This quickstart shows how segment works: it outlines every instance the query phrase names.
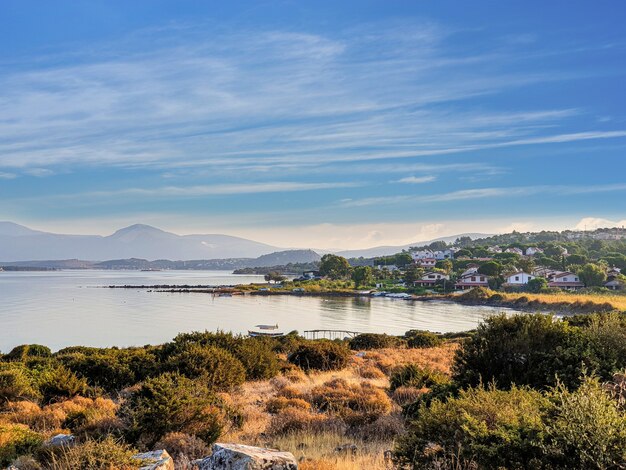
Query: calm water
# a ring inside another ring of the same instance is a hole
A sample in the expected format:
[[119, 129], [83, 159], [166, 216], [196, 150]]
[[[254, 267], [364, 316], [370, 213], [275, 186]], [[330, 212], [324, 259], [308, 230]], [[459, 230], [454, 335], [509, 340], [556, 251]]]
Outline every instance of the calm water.
[[423, 329], [442, 332], [461, 331], [473, 328], [485, 317], [503, 310], [486, 307], [470, 307], [452, 303], [418, 302], [379, 298], [323, 298], [280, 296], [268, 297], [252, 296], [215, 297], [209, 294], [194, 293], [180, 294], [149, 292], [144, 290], [99, 288], [108, 285], [198, 284], [211, 285], [263, 282], [262, 276], [235, 275], [224, 271], [169, 271], [157, 272], [69, 270], [52, 272], [0, 272], [0, 351], [6, 352], [18, 344], [31, 343], [46, 344], [54, 350], [71, 345], [106, 346], [124, 346], [162, 343], [171, 339], [179, 332], [220, 329], [243, 333], [258, 323], [279, 324], [281, 330], [333, 329], [400, 334], [410, 329]]

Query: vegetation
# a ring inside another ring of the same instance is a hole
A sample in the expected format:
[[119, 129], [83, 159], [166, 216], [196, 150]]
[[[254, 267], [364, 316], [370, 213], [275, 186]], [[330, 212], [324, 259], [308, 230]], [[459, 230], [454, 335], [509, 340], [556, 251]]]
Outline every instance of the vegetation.
[[[294, 334], [281, 338], [248, 338], [223, 332], [199, 332], [180, 334], [171, 343], [141, 348], [67, 348], [49, 355], [23, 353], [27, 346], [0, 360], [0, 465], [28, 469], [103, 468], [138, 468], [142, 463], [132, 457], [136, 452], [165, 447], [181, 465], [206, 454], [215, 440], [281, 448], [302, 458], [302, 469], [388, 469], [393, 464], [419, 469], [554, 469], [579, 468], [616, 469], [626, 466], [626, 316], [615, 312], [557, 318], [539, 314], [489, 317], [474, 333], [441, 335], [412, 329], [400, 337], [375, 334], [362, 334], [349, 341], [305, 340]], [[73, 433], [77, 445], [52, 447], [44, 443], [58, 432]], [[483, 291], [467, 295], [473, 298], [493, 298], [493, 292]], [[98, 376], [100, 372], [111, 378], [114, 387]]]

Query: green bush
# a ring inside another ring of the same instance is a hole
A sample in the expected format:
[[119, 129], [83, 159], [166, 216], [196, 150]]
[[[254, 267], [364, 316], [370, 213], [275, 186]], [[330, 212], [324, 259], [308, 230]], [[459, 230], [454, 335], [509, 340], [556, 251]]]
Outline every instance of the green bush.
[[245, 369], [247, 379], [252, 380], [260, 380], [272, 378], [278, 374], [280, 370], [280, 363], [276, 354], [273, 349], [273, 345], [271, 341], [267, 341], [262, 338], [250, 338], [241, 343], [233, 354], [240, 360]]
[[548, 395], [553, 403], [547, 414], [548, 419], [545, 432], [544, 447], [549, 459], [555, 468], [592, 468], [599, 469], [622, 468], [626, 462], [626, 412], [619, 408], [618, 402], [610, 397], [596, 379], [586, 378], [576, 391], [570, 392], [560, 384]]
[[93, 351], [89, 350], [82, 352], [72, 352], [56, 355], [57, 359], [69, 369], [81, 377], [86, 379], [91, 386], [101, 387], [109, 393], [113, 393], [138, 382], [148, 377], [156, 375], [161, 372], [163, 367], [152, 350], [141, 348], [130, 348], [126, 349], [102, 349]]
[[436, 347], [442, 344], [443, 340], [440, 335], [432, 332], [427, 331], [415, 330], [411, 330], [407, 332], [406, 331], [405, 336], [408, 348], [427, 348]]
[[78, 378], [73, 372], [62, 366], [51, 369], [42, 373], [38, 379], [38, 387], [44, 403], [86, 394], [87, 388], [87, 381], [83, 378]]
[[459, 464], [458, 468], [513, 469], [540, 468], [535, 465], [543, 456], [541, 437], [543, 430], [542, 412], [548, 405], [548, 400], [537, 391], [512, 387], [509, 391], [497, 390], [492, 386], [486, 389], [481, 386], [463, 391], [455, 398], [450, 398], [444, 402], [436, 399], [431, 402], [429, 407], [422, 408], [410, 428], [409, 433], [401, 437], [395, 451], [396, 456], [400, 463], [410, 465], [414, 468], [436, 468], [435, 463], [455, 461]]
[[31, 454], [39, 448], [43, 442], [43, 436], [30, 430], [25, 425], [11, 424], [0, 424], [0, 465], [4, 466], [9, 464], [20, 455]]
[[398, 338], [386, 334], [364, 333], [356, 336], [349, 341], [349, 347], [353, 350], [366, 350], [387, 348], [395, 346], [399, 343]]
[[444, 374], [438, 371], [420, 367], [416, 364], [408, 364], [398, 368], [391, 374], [390, 381], [390, 389], [393, 393], [398, 387], [407, 386], [418, 388], [430, 388], [436, 385], [442, 385], [450, 382], [450, 379]]
[[210, 392], [206, 384], [195, 382], [177, 373], [166, 373], [156, 377], [147, 379], [139, 389], [132, 394], [128, 400], [124, 402], [119, 411], [119, 416], [127, 428], [127, 437], [130, 442], [137, 443], [150, 447], [169, 432], [182, 432], [196, 436], [204, 440], [208, 444], [214, 442], [222, 432], [222, 424], [217, 407], [221, 404], [215, 395]]
[[32, 399], [38, 397], [38, 392], [34, 386], [31, 378], [23, 366], [17, 365], [9, 367], [0, 368], [0, 402], [14, 401], [21, 399]]
[[36, 357], [49, 357], [52, 355], [51, 351], [48, 347], [36, 344], [29, 344], [25, 345], [21, 345], [14, 348], [7, 354], [3, 358], [4, 361], [25, 361], [29, 358]]
[[596, 369], [596, 362], [592, 355], [591, 343], [582, 329], [547, 315], [533, 314], [509, 316], [502, 315], [494, 316], [487, 319], [479, 326], [475, 335], [463, 342], [456, 354], [453, 366], [453, 377], [463, 386], [475, 386], [482, 382], [495, 381], [499, 387], [508, 388], [513, 384], [530, 386], [536, 388], [547, 388], [556, 384], [557, 377], [569, 388], [575, 388], [580, 382], [580, 378], [585, 367], [591, 370]]
[[342, 344], [326, 340], [317, 340], [315, 341], [310, 341], [299, 346], [293, 353], [289, 355], [288, 360], [292, 363], [307, 371], [310, 370], [338, 370], [346, 367], [351, 352]]
[[182, 351], [175, 355], [170, 357], [168, 365], [172, 369], [191, 379], [199, 379], [211, 388], [218, 390], [228, 390], [241, 384], [245, 381], [246, 372], [241, 362], [237, 359], [229, 352], [221, 348], [213, 346], [204, 346], [192, 343], [185, 346]]

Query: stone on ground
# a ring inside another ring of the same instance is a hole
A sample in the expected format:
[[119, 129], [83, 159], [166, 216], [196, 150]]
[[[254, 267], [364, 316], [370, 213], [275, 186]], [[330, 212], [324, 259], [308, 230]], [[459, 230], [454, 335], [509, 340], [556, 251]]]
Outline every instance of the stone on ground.
[[193, 462], [199, 470], [297, 470], [298, 466], [297, 462], [292, 453], [287, 452], [283, 452], [273, 449], [269, 449], [237, 444], [216, 443], [213, 447], [213, 452], [211, 456]]

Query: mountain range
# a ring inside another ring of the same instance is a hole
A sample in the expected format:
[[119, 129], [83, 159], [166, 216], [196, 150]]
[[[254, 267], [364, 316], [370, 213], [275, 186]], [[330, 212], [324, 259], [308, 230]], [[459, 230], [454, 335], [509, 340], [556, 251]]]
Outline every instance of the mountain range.
[[[255, 266], [266, 266], [272, 261], [276, 265], [291, 262], [310, 262], [321, 253], [327, 253], [329, 250], [290, 250], [239, 237], [220, 234], [177, 235], [148, 225], [138, 224], [123, 228], [108, 236], [92, 235], [74, 235], [50, 233], [36, 230], [11, 222], [0, 222], [0, 261], [6, 263], [25, 261], [68, 260], [74, 265], [87, 267], [88, 263], [79, 260], [97, 261], [110, 260], [126, 260], [132, 258], [144, 260], [212, 260], [241, 259], [257, 260]], [[380, 246], [367, 249], [335, 251], [339, 255], [347, 257], [371, 257], [395, 254], [414, 245], [423, 245], [438, 240], [450, 242], [461, 236], [475, 238], [489, 236], [485, 234], [469, 233], [427, 241], [417, 241], [409, 245], [399, 246]]]

